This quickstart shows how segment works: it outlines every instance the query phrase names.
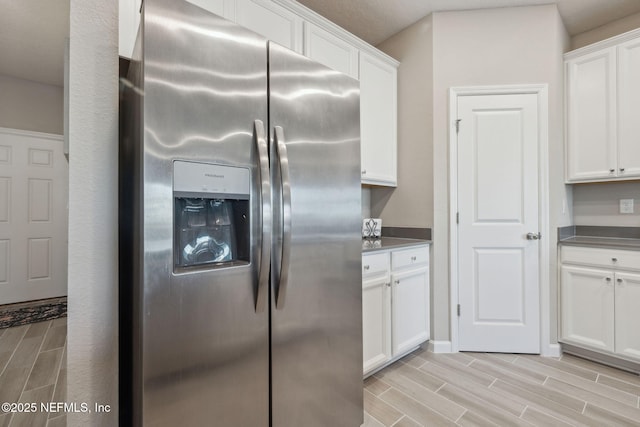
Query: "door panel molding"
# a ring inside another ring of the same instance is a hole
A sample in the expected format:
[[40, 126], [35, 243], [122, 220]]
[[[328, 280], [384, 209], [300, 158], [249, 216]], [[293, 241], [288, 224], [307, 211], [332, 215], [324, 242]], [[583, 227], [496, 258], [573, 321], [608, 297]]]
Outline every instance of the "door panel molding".
[[[538, 214], [539, 229], [544, 235], [549, 233], [548, 196], [548, 171], [549, 167], [548, 148], [548, 84], [530, 84], [526, 85], [477, 86], [469, 87], [452, 87], [449, 91], [450, 102], [449, 117], [449, 176], [451, 192], [449, 199], [450, 273], [450, 322], [451, 352], [459, 351], [458, 321], [457, 308], [459, 300], [458, 281], [458, 229], [457, 224], [458, 202], [458, 178], [457, 121], [458, 98], [462, 96], [524, 94], [533, 94], [537, 95], [538, 121]], [[538, 250], [539, 259], [540, 349], [541, 354], [547, 356], [558, 356], [560, 352], [559, 345], [550, 343], [551, 328], [550, 321], [549, 249], [545, 238], [539, 245]]]

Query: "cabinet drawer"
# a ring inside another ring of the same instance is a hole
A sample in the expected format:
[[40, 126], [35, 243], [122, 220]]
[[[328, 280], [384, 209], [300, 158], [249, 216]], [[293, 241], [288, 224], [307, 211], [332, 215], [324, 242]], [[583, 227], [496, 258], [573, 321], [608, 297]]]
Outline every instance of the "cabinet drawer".
[[388, 251], [383, 253], [378, 253], [363, 255], [362, 268], [362, 272], [363, 276], [367, 276], [375, 274], [384, 273], [389, 273], [389, 255]]
[[428, 265], [429, 259], [429, 252], [427, 247], [418, 247], [420, 248], [415, 248], [393, 251], [392, 254], [392, 270], [395, 270], [414, 265]]
[[640, 251], [630, 251], [614, 249], [607, 249], [571, 246], [563, 246], [561, 252], [561, 263], [583, 264], [604, 267], [636, 270], [640, 270]]

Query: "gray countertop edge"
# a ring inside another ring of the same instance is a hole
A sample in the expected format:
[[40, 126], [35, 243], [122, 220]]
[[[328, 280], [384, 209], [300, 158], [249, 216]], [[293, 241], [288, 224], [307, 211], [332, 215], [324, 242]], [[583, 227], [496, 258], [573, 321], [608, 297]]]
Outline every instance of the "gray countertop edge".
[[[386, 237], [382, 237], [379, 239], [363, 239], [363, 246], [362, 253], [368, 253], [377, 251], [381, 251], [393, 249], [398, 249], [424, 245], [427, 244], [431, 244], [432, 240], [414, 239], [404, 238]], [[367, 240], [372, 241], [381, 241], [381, 247], [364, 247]]]
[[640, 239], [628, 238], [598, 237], [588, 236], [573, 236], [558, 241], [559, 245], [574, 246], [585, 246], [599, 248], [608, 248], [640, 251]]

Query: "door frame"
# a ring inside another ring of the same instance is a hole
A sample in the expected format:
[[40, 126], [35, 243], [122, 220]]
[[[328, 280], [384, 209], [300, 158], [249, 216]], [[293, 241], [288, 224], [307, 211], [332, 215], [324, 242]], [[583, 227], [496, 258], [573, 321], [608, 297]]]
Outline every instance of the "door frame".
[[544, 237], [539, 247], [539, 281], [540, 311], [540, 351], [543, 356], [560, 356], [560, 345], [550, 343], [550, 293], [549, 270], [549, 247], [547, 243], [549, 228], [548, 200], [549, 196], [548, 179], [549, 162], [548, 95], [548, 84], [526, 84], [521, 85], [472, 86], [468, 87], [450, 87], [449, 92], [449, 178], [450, 182], [449, 203], [450, 273], [450, 320], [451, 352], [459, 352], [459, 343], [457, 306], [459, 301], [458, 262], [458, 230], [456, 216], [458, 209], [458, 157], [456, 123], [458, 104], [458, 97], [464, 96], [520, 94], [533, 94], [537, 96], [538, 110], [538, 155], [538, 182], [539, 188], [538, 199], [539, 229]]

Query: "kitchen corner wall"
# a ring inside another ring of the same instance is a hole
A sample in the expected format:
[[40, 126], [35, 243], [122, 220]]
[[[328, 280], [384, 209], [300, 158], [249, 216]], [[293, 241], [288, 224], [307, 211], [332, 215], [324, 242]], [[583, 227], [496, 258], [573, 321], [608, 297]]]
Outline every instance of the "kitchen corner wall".
[[372, 218], [371, 209], [371, 188], [362, 186], [361, 191], [361, 208], [362, 218]]
[[432, 337], [434, 341], [445, 343], [451, 340], [449, 258], [449, 206], [450, 202], [448, 146], [449, 136], [449, 91], [450, 87], [545, 83], [549, 89], [549, 170], [547, 175], [549, 220], [548, 228], [542, 231], [549, 249], [551, 265], [548, 277], [543, 279], [543, 286], [548, 286], [550, 318], [543, 320], [548, 325], [551, 342], [556, 341], [556, 227], [571, 224], [571, 187], [564, 185], [563, 115], [563, 52], [568, 49], [569, 39], [555, 5], [434, 13], [385, 41], [378, 47], [401, 62], [399, 70], [399, 172], [398, 189], [372, 189], [372, 214], [381, 216], [384, 224], [395, 226], [419, 226], [432, 228], [433, 239], [431, 279], [432, 289]]
[[398, 80], [398, 188], [372, 188], [371, 193], [371, 213], [373, 217], [381, 217], [384, 226], [401, 227], [432, 228], [433, 222], [433, 101], [433, 66], [432, 53], [433, 39], [432, 16], [431, 14], [387, 40], [377, 47], [399, 61]]
[[0, 127], [2, 127], [63, 135], [63, 87], [44, 84], [0, 74], [0, 122]]

